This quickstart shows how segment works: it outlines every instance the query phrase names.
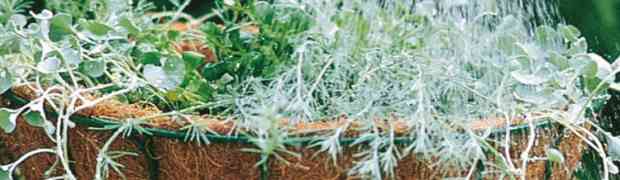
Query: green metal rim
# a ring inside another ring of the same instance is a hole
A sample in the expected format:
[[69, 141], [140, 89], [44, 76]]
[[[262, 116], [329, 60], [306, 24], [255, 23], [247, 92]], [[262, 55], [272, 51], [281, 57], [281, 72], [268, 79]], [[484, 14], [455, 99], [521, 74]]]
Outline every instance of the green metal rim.
[[[95, 117], [90, 117], [79, 115], [72, 115], [71, 120], [77, 124], [89, 127], [101, 127], [118, 124], [118, 122], [110, 119]], [[215, 143], [236, 143], [251, 144], [250, 137], [243, 135], [237, 135], [233, 136], [213, 134], [213, 133], [204, 132], [209, 141]], [[153, 135], [151, 136], [185, 140], [186, 138], [186, 131], [180, 130], [171, 130], [159, 128], [150, 128], [144, 128]], [[321, 140], [320, 138], [310, 136], [306, 137], [294, 137], [288, 138], [285, 144], [290, 145], [307, 145]], [[11, 91], [8, 91], [3, 94], [8, 100], [17, 105], [24, 105], [28, 103], [28, 100], [20, 97]], [[410, 144], [414, 142], [414, 137], [397, 137], [393, 140], [395, 144]], [[517, 134], [524, 132], [529, 128], [528, 123], [511, 127], [510, 132]], [[349, 145], [354, 143], [359, 138], [351, 137], [342, 137], [339, 142], [343, 145]], [[546, 120], [538, 122], [535, 126], [539, 128], [549, 128], [553, 123]], [[501, 134], [506, 132], [506, 128], [494, 128], [490, 130], [492, 134]], [[54, 111], [48, 113], [55, 115]]]

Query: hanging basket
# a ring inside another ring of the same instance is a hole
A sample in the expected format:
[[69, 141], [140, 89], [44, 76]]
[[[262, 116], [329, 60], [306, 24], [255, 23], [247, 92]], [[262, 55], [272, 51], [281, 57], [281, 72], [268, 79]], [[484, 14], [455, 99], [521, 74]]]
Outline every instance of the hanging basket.
[[[361, 179], [361, 177], [352, 177], [347, 173], [358, 159], [355, 154], [366, 145], [350, 145], [356, 140], [354, 131], [341, 139], [341, 145], [345, 148], [337, 160], [333, 160], [328, 154], [306, 146], [314, 141], [312, 134], [302, 132], [314, 132], [332, 129], [343, 125], [336, 121], [301, 124], [294, 126], [290, 131], [305, 134], [290, 139], [286, 148], [301, 155], [300, 157], [285, 157], [289, 164], [273, 160], [257, 165], [261, 158], [260, 154], [246, 152], [241, 150], [254, 147], [246, 136], [229, 136], [207, 134], [210, 144], [200, 144], [186, 141], [186, 133], [179, 128], [183, 125], [176, 123], [167, 117], [161, 117], [149, 122], [147, 130], [153, 134], [139, 134], [135, 133], [131, 136], [117, 139], [111, 146], [114, 151], [134, 152], [138, 156], [124, 156], [116, 161], [124, 165], [120, 174], [111, 170], [109, 179], [181, 179]], [[98, 154], [100, 149], [112, 134], [114, 130], [104, 131], [90, 129], [117, 123], [114, 119], [128, 119], [142, 117], [159, 113], [156, 108], [125, 104], [113, 101], [105, 101], [71, 117], [78, 126], [69, 130], [69, 158], [72, 162], [71, 167], [78, 179], [92, 179], [95, 175]], [[581, 139], [571, 133], [563, 134], [562, 128], [548, 122], [541, 122], [536, 125], [536, 141], [530, 154], [537, 157], [545, 157], [545, 151], [551, 143], [565, 155], [565, 161], [560, 164], [547, 161], [532, 161], [526, 171], [528, 179], [541, 179], [548, 177], [555, 179], [570, 179], [581, 158], [582, 151], [586, 146]], [[0, 163], [4, 164], [15, 161], [17, 157], [35, 149], [55, 146], [41, 128], [32, 127], [20, 118], [14, 132], [10, 134], [0, 132]], [[454, 171], [452, 167], [440, 167], [433, 163], [435, 159], [411, 154], [400, 160], [394, 172], [394, 179], [440, 179], [444, 177], [462, 177], [471, 172]], [[17, 176], [22, 176], [26, 179], [39, 179], [47, 175], [60, 175], [63, 171], [60, 165], [54, 165], [56, 156], [42, 154], [30, 158], [21, 165]], [[518, 124], [511, 128], [512, 143], [510, 155], [515, 163], [520, 165], [518, 158], [527, 145], [528, 139], [528, 125]], [[24, 105], [33, 93], [23, 88], [16, 88], [2, 96], [3, 107], [13, 107]], [[208, 127], [219, 134], [227, 134], [235, 129], [232, 123], [204, 117], [191, 117], [205, 122]], [[492, 123], [475, 124], [476, 129], [494, 129], [492, 137], [501, 140], [505, 132], [503, 121]], [[473, 176], [485, 179], [498, 179], [497, 174], [482, 174], [482, 169], [490, 170], [492, 167], [478, 163], [473, 169]], [[397, 134], [404, 134], [410, 129], [395, 121], [393, 125]], [[396, 140], [399, 145], [405, 146], [413, 142], [413, 139], [403, 137]], [[503, 152], [500, 144], [490, 144]], [[489, 155], [487, 161], [494, 158]], [[55, 116], [50, 111], [48, 116]]]

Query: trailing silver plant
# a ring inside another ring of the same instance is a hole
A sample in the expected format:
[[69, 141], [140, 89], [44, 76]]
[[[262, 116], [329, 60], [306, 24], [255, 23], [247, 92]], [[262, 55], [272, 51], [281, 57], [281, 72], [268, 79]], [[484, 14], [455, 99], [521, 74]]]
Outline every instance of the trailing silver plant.
[[[8, 20], [0, 26], [2, 52], [0, 52], [0, 93], [4, 93], [12, 87], [22, 87], [32, 90], [34, 98], [25, 105], [16, 109], [0, 108], [0, 126], [5, 133], [12, 133], [16, 127], [18, 117], [22, 116], [29, 125], [42, 128], [55, 146], [35, 150], [21, 155], [17, 161], [0, 166], [0, 179], [13, 179], [12, 175], [18, 166], [27, 159], [43, 153], [52, 154], [57, 157], [57, 161], [47, 174], [62, 174], [57, 177], [44, 177], [50, 179], [77, 179], [71, 167], [68, 152], [68, 131], [77, 125], [70, 118], [79, 112], [92, 107], [102, 102], [130, 92], [148, 83], [135, 70], [135, 66], [127, 54], [131, 44], [119, 44], [118, 40], [132, 31], [154, 25], [149, 18], [141, 16], [148, 7], [144, 2], [137, 3], [137, 8], [132, 8], [133, 1], [117, 1], [111, 0], [92, 4], [84, 8], [95, 12], [97, 16], [95, 20], [75, 19], [64, 12], [54, 13], [47, 9], [39, 13], [29, 12], [30, 16], [13, 13]], [[114, 161], [115, 158], [133, 154], [128, 152], [109, 151], [109, 141], [103, 148], [98, 159], [96, 179], [106, 179], [110, 168], [118, 172], [121, 165]], [[129, 120], [126, 125], [120, 126], [118, 132], [130, 133], [134, 130], [141, 131], [145, 130], [134, 125]], [[111, 79], [111, 83], [101, 84], [94, 83], [93, 78], [104, 77]], [[51, 173], [57, 165], [61, 166], [65, 173]], [[53, 118], [46, 115], [46, 111], [55, 112]], [[112, 87], [117, 88], [104, 94], [103, 90]], [[86, 94], [98, 96], [95, 98], [87, 97]], [[2, 8], [11, 8], [3, 4]]]
[[[541, 1], [512, 1], [478, 0], [444, 1], [423, 0], [414, 2], [393, 0], [339, 1], [318, 0], [292, 1], [280, 0], [275, 5], [300, 8], [314, 19], [315, 25], [305, 35], [289, 41], [297, 44], [292, 68], [283, 69], [279, 76], [268, 80], [266, 86], [261, 78], [247, 82], [246, 94], [237, 96], [235, 116], [240, 117], [241, 124], [257, 132], [265, 131], [250, 119], [247, 109], [262, 109], [266, 106], [278, 104], [280, 116], [294, 123], [312, 122], [345, 115], [350, 121], [343, 127], [321, 136], [321, 141], [313, 145], [330, 154], [335, 161], [344, 148], [339, 142], [350, 123], [356, 121], [367, 126], [361, 130], [363, 142], [367, 147], [359, 154], [360, 158], [349, 174], [378, 180], [391, 177], [399, 159], [413, 152], [424, 158], [440, 157], [437, 166], [451, 166], [463, 171], [470, 171], [469, 177], [480, 160], [486, 160], [488, 150], [500, 161], [483, 163], [500, 168], [498, 175], [524, 178], [528, 163], [541, 160], [562, 161], [563, 155], [549, 144], [546, 157], [532, 157], [531, 151], [539, 132], [537, 123], [547, 121], [561, 124], [570, 132], [580, 137], [602, 157], [607, 159], [605, 150], [595, 134], [580, 125], [596, 123], [584, 113], [592, 107], [594, 100], [605, 99], [605, 87], [615, 85], [613, 76], [619, 71], [598, 55], [588, 52], [587, 43], [574, 26], [558, 23], [555, 6]], [[395, 146], [393, 130], [377, 131], [375, 119], [404, 120], [412, 129], [408, 135], [414, 142], [407, 147]], [[519, 157], [510, 157], [513, 135], [510, 131], [511, 123], [522, 116], [529, 126], [527, 148]], [[504, 134], [498, 140], [503, 150], [497, 150], [489, 144], [492, 129], [473, 129], [472, 122], [506, 119]], [[605, 163], [604, 178], [608, 177], [610, 163]], [[523, 160], [521, 164], [514, 163], [515, 158]]]

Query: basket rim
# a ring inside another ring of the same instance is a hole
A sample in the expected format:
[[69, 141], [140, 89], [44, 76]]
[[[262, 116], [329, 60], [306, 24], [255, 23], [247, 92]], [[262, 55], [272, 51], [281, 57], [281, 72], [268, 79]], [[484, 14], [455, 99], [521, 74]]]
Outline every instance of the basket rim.
[[[102, 117], [91, 117], [78, 113], [76, 113], [69, 118], [77, 124], [89, 127], [103, 127], [113, 125], [117, 125], [120, 121]], [[251, 137], [243, 133], [232, 135], [224, 135], [207, 131], [202, 132], [210, 142], [219, 143], [228, 143], [233, 142], [247, 144], [251, 144]], [[158, 137], [168, 138], [182, 140], [187, 140], [187, 131], [179, 129], [174, 130], [158, 127], [146, 127], [144, 128], [149, 134], [147, 135]], [[284, 144], [289, 145], [306, 145], [322, 140], [316, 136], [309, 135], [300, 135], [298, 136], [290, 136], [285, 140]], [[29, 100], [16, 94], [13, 89], [11, 89], [1, 95], [11, 102], [17, 105], [23, 105], [28, 104]], [[525, 133], [530, 127], [530, 125], [526, 123], [520, 122], [520, 124], [515, 124], [511, 126], [509, 132], [516, 134]], [[396, 136], [394, 139], [394, 144], [410, 144], [414, 142], [415, 138], [401, 134]], [[552, 127], [555, 123], [549, 120], [541, 120], [534, 123], [534, 126], [538, 128], [547, 128]], [[340, 137], [340, 143], [344, 145], [354, 144], [360, 137], [353, 136], [355, 137]], [[490, 128], [485, 128], [492, 134], [502, 134], [507, 132], [505, 127], [494, 127]], [[46, 113], [53, 116], [57, 116], [56, 112], [47, 111]], [[115, 128], [111, 128], [110, 131], [117, 129]]]

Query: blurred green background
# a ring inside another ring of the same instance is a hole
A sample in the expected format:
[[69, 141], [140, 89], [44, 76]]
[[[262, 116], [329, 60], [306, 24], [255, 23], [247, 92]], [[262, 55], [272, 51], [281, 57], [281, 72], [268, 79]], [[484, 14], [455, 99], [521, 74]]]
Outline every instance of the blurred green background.
[[620, 0], [559, 0], [558, 4], [561, 14], [567, 23], [575, 25], [581, 30], [583, 35], [587, 38], [591, 50], [602, 55], [611, 61], [615, 60], [620, 54]]

